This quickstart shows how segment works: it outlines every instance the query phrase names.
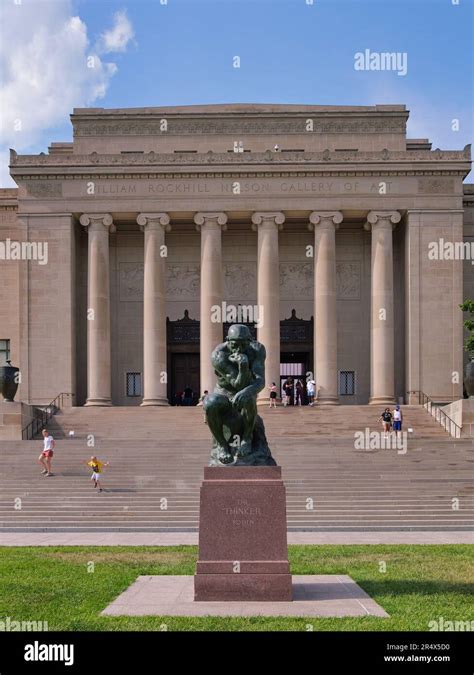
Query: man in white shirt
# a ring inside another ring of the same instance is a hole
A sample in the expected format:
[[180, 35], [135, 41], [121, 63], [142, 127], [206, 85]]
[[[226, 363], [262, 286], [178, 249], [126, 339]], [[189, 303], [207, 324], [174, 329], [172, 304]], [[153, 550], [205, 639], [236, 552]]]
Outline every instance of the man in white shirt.
[[39, 463], [43, 466], [43, 470], [41, 473], [47, 477], [52, 476], [51, 465], [52, 458], [54, 454], [55, 442], [53, 437], [49, 433], [47, 429], [44, 429], [42, 433], [43, 437], [43, 441], [44, 445], [43, 450], [38, 459]]
[[402, 430], [403, 415], [399, 405], [397, 405], [393, 412], [393, 429], [396, 433], [398, 437], [398, 435], [399, 431], [401, 434]]

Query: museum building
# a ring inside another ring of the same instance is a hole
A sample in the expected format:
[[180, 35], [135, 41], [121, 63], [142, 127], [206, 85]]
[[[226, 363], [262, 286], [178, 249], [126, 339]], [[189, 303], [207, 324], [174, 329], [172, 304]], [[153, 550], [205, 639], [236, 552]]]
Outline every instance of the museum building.
[[226, 104], [128, 109], [80, 108], [72, 112], [73, 142], [52, 142], [47, 153], [21, 155], [11, 150], [10, 173], [18, 187], [0, 190], [0, 366], [9, 358], [22, 372], [17, 401], [44, 406], [61, 392], [73, 393], [76, 405], [168, 405], [188, 386], [196, 399], [216, 382], [209, 356], [232, 322], [247, 323], [255, 337], [266, 346], [266, 381], [280, 383], [288, 376], [316, 379], [320, 404], [410, 403], [421, 391], [440, 403], [463, 397], [463, 315], [458, 305], [474, 292], [474, 259], [468, 257], [474, 237], [474, 186], [462, 184], [470, 169], [470, 145], [461, 150], [433, 149], [428, 138], [406, 139], [408, 111], [404, 105], [346, 106]]

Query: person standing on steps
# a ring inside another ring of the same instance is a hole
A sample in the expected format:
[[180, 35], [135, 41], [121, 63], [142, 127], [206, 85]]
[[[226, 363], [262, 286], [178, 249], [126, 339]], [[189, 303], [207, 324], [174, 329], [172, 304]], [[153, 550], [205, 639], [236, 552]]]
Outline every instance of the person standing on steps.
[[387, 437], [387, 435], [390, 431], [392, 420], [392, 413], [390, 412], [390, 408], [386, 408], [379, 418], [379, 421], [382, 420], [382, 423], [384, 432], [384, 436]]
[[303, 406], [304, 388], [303, 383], [299, 379], [296, 383], [295, 391], [296, 391], [295, 405]]
[[309, 406], [314, 406], [315, 386], [315, 381], [313, 380], [309, 380], [307, 384], [307, 392], [308, 402]]
[[[205, 400], [209, 394], [209, 392], [206, 388], [206, 390], [204, 390], [203, 395], [200, 397], [198, 405], [203, 406], [205, 401]], [[204, 415], [204, 421], [206, 425], [207, 423], [207, 419], [205, 413]]]
[[294, 385], [293, 379], [290, 377], [288, 377], [283, 386], [286, 396], [287, 401], [287, 405], [293, 405], [293, 401]]
[[396, 433], [397, 437], [398, 436], [398, 432], [402, 433], [402, 429], [403, 415], [399, 405], [397, 405], [393, 412], [393, 429]]
[[193, 390], [190, 386], [186, 386], [184, 390], [183, 401], [183, 405], [186, 406], [191, 406], [193, 403], [193, 398], [194, 394]]
[[287, 407], [288, 403], [288, 399], [286, 391], [286, 386], [285, 388], [286, 383], [285, 381], [281, 387], [281, 394], [283, 407]]
[[269, 387], [270, 393], [270, 402], [269, 407], [272, 408], [276, 408], [277, 390], [276, 383], [272, 382], [271, 386]]
[[43, 450], [38, 459], [38, 461], [43, 467], [42, 475], [49, 477], [53, 475], [52, 473], [51, 464], [54, 453], [55, 443], [54, 439], [47, 429], [44, 429], [42, 432], [44, 445]]

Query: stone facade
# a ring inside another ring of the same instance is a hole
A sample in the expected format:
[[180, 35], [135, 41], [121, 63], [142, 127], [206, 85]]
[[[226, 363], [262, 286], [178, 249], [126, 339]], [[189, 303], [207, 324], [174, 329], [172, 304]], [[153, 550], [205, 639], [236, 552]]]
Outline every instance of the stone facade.
[[[11, 155], [11, 173], [19, 188], [0, 190], [0, 241], [48, 242], [48, 264], [32, 260], [1, 260], [0, 339], [9, 339], [13, 364], [20, 366], [22, 379], [17, 399], [30, 404], [45, 404], [61, 392], [73, 392], [79, 405], [162, 405], [188, 382], [197, 391], [214, 385], [207, 352], [223, 335], [223, 325], [210, 320], [211, 307], [224, 304], [263, 307], [264, 319], [256, 334], [267, 346], [267, 380], [280, 379], [280, 363], [302, 363], [306, 372], [315, 372], [321, 403], [379, 403], [413, 399], [410, 392], [423, 391], [436, 400], [448, 402], [462, 397], [462, 315], [456, 305], [474, 294], [474, 268], [470, 260], [432, 259], [427, 255], [433, 241], [474, 241], [473, 188], [462, 183], [470, 168], [470, 147], [455, 151], [432, 150], [428, 139], [406, 139], [407, 111], [404, 106], [336, 107], [277, 105], [218, 105], [143, 109], [77, 109], [73, 113], [74, 142], [52, 144], [47, 155]], [[340, 395], [339, 371], [355, 372], [355, 393]], [[140, 396], [127, 393], [127, 373], [140, 373]]]

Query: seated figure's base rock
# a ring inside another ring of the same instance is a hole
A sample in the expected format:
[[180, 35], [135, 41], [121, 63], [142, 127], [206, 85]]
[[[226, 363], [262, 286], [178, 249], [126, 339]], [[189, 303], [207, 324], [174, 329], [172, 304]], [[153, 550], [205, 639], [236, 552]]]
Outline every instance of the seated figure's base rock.
[[204, 481], [201, 489], [199, 539], [199, 556], [195, 578], [195, 601], [237, 601], [241, 600], [258, 601], [292, 601], [292, 581], [288, 562], [286, 504], [285, 487], [281, 478], [281, 466], [255, 466], [239, 467], [205, 467]]
[[[238, 447], [230, 447], [234, 455], [234, 460], [231, 466], [276, 466], [276, 463], [271, 454], [266, 437], [264, 425], [262, 418], [257, 414], [252, 440], [251, 451], [247, 456], [240, 457], [238, 453]], [[232, 439], [242, 437], [241, 420], [237, 414], [224, 422], [224, 434], [232, 443]], [[217, 467], [230, 466], [221, 462], [218, 455], [219, 449], [215, 441], [211, 453], [210, 466]]]

